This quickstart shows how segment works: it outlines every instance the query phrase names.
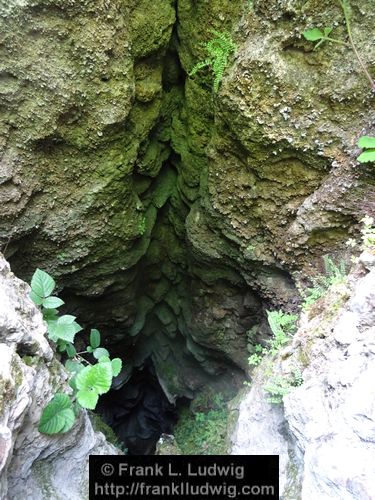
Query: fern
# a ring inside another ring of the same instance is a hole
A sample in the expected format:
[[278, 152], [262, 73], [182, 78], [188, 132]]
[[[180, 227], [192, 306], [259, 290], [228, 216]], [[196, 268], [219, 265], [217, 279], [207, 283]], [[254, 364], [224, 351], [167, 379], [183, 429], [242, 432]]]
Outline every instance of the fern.
[[326, 293], [329, 288], [333, 285], [343, 283], [346, 281], [346, 267], [344, 261], [340, 261], [339, 264], [335, 264], [335, 263], [330, 256], [327, 255], [323, 257], [325, 271], [325, 275], [319, 275], [311, 279], [313, 287], [308, 288], [303, 293], [304, 301], [302, 307], [305, 311], [306, 310]]
[[188, 76], [192, 76], [202, 69], [210, 67], [213, 73], [213, 89], [215, 93], [218, 91], [226, 68], [228, 64], [230, 55], [236, 50], [236, 46], [228, 33], [212, 30], [212, 33], [216, 36], [205, 44], [205, 49], [208, 55], [206, 59], [197, 63], [192, 69]]

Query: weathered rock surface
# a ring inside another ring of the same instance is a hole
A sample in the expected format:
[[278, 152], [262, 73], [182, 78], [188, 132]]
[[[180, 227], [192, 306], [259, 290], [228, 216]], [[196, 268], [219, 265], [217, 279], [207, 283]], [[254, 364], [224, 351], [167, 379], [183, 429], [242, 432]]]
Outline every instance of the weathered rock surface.
[[346, 500], [353, 499], [370, 499], [375, 497], [375, 389], [373, 381], [375, 374], [375, 257], [368, 254], [365, 260], [368, 269], [356, 267], [362, 275], [346, 287], [332, 289], [320, 305], [321, 311], [304, 323], [294, 337], [290, 349], [281, 353], [277, 359], [272, 361], [274, 371], [286, 377], [295, 369], [302, 370], [303, 384], [294, 388], [285, 396], [283, 405], [272, 405], [268, 403], [264, 386], [269, 377], [269, 361], [267, 357], [256, 370], [251, 388], [247, 389], [234, 412], [238, 412], [231, 440], [231, 454], [280, 454], [282, 498], [309, 500], [313, 498]]
[[26, 497], [35, 500], [65, 499], [80, 500], [88, 497], [88, 455], [93, 454], [119, 454], [118, 450], [106, 442], [103, 434], [94, 431], [86, 412], [82, 411], [71, 431], [66, 434], [49, 437], [38, 432], [37, 428], [42, 410], [55, 392], [69, 390], [65, 381], [67, 377], [62, 365], [53, 357], [53, 353], [45, 337], [46, 326], [40, 313], [28, 297], [29, 287], [12, 274], [8, 265], [0, 253], [0, 449], [0, 499], [22, 500]]
[[[265, 0], [243, 1], [207, 0], [22, 0], [0, 5], [0, 240], [17, 275], [28, 280], [36, 266], [47, 270], [56, 278], [69, 309], [78, 311], [80, 322], [97, 326], [106, 337], [108, 347], [126, 358], [129, 371], [150, 357], [168, 397], [191, 396], [201, 387], [213, 383], [220, 390], [237, 382], [246, 367], [248, 331], [255, 326], [258, 338], [267, 335], [263, 307], [286, 305], [293, 309], [298, 301], [293, 273], [314, 274], [323, 253], [343, 254], [348, 234], [356, 232], [363, 213], [375, 213], [375, 197], [372, 167], [356, 164], [356, 141], [361, 134], [374, 134], [373, 95], [349, 47], [325, 43], [318, 52], [301, 36], [306, 27], [334, 25], [336, 38], [346, 38], [341, 7], [330, 1]], [[229, 31], [238, 47], [216, 95], [212, 94], [212, 74], [209, 69], [187, 77], [194, 65], [205, 58], [204, 43], [213, 37], [212, 30]], [[352, 29], [358, 49], [373, 72], [373, 0], [352, 0]]]

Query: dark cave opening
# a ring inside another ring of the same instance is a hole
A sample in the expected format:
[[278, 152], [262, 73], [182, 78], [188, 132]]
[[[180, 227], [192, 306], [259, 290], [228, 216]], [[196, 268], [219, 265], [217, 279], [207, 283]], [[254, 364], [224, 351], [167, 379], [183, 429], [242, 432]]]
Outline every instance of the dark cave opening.
[[101, 396], [96, 411], [107, 425], [111, 427], [129, 455], [149, 455], [155, 452], [156, 444], [162, 434], [173, 434], [173, 428], [177, 421], [177, 410], [175, 405], [169, 402], [158, 380], [152, 361], [148, 358], [141, 368], [134, 369], [129, 380], [120, 387], [116, 388]]

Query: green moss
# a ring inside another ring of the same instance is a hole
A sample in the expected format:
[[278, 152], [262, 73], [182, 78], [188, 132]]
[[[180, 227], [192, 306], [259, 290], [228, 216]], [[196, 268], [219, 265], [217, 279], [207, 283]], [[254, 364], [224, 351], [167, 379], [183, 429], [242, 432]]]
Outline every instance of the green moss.
[[226, 404], [220, 394], [215, 395], [203, 393], [193, 401], [191, 408], [182, 410], [179, 416], [179, 420], [174, 430], [176, 441], [183, 454], [188, 455], [223, 455], [227, 454], [227, 448], [226, 439], [228, 418], [229, 412]]
[[123, 451], [123, 446], [116, 435], [111, 427], [106, 424], [98, 414], [92, 412], [88, 412], [90, 420], [95, 431], [103, 433], [107, 441], [117, 448]]

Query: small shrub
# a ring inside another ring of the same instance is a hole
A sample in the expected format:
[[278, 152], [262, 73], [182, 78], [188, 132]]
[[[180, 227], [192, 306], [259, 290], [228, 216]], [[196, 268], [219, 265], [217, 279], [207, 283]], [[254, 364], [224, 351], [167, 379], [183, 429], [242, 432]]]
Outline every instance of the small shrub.
[[[38, 429], [41, 433], [50, 434], [64, 433], [70, 430], [75, 420], [75, 414], [79, 407], [95, 410], [99, 396], [110, 390], [113, 378], [119, 374], [122, 368], [122, 361], [118, 358], [110, 359], [108, 351], [100, 346], [101, 340], [100, 332], [93, 328], [90, 333], [90, 344], [85, 351], [77, 353], [74, 343], [75, 335], [83, 329], [76, 321], [74, 316], [68, 315], [58, 316], [58, 308], [65, 303], [60, 299], [52, 295], [56, 285], [52, 277], [38, 268], [32, 277], [30, 297], [37, 306], [41, 307], [43, 317], [47, 323], [49, 339], [57, 345], [57, 349], [61, 352], [65, 352], [69, 358], [66, 362], [65, 367], [71, 374], [69, 383], [75, 393], [72, 399], [65, 393], [57, 393], [43, 410]], [[96, 361], [93, 365], [81, 355], [91, 354]]]
[[202, 69], [209, 67], [213, 73], [214, 77], [213, 82], [213, 89], [215, 93], [218, 91], [226, 68], [228, 64], [230, 55], [236, 50], [236, 46], [231, 37], [228, 33], [225, 33], [214, 30], [211, 32], [216, 36], [205, 44], [205, 49], [208, 55], [206, 59], [197, 63], [192, 69], [188, 76], [192, 76]]

